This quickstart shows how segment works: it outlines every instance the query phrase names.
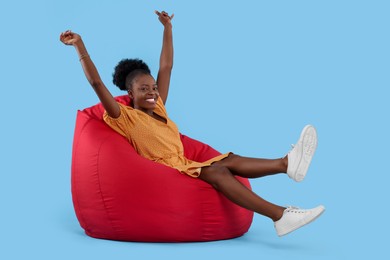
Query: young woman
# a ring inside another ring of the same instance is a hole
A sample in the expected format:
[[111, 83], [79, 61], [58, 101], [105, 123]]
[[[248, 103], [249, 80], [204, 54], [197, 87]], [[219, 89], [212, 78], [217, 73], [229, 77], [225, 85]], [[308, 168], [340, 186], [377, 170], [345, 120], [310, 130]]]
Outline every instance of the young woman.
[[298, 141], [294, 147], [285, 157], [277, 159], [266, 159], [248, 158], [229, 153], [218, 156], [206, 162], [194, 162], [185, 158], [177, 127], [169, 118], [164, 106], [167, 100], [171, 73], [173, 65], [172, 14], [170, 17], [165, 11], [155, 13], [164, 27], [163, 38], [163, 43], [157, 80], [154, 79], [148, 67], [141, 59], [125, 59], [119, 62], [113, 75], [113, 83], [123, 90], [127, 91], [131, 101], [131, 106], [127, 106], [117, 103], [102, 81], [95, 66], [90, 57], [80, 35], [68, 30], [60, 34], [60, 40], [65, 44], [74, 46], [78, 55], [85, 74], [88, 80], [105, 108], [104, 119], [107, 124], [130, 142], [139, 154], [151, 160], [167, 165], [176, 169], [180, 172], [207, 182], [233, 202], [245, 208], [270, 218], [274, 223], [277, 234], [281, 236], [291, 232], [314, 220], [322, 214], [324, 207], [320, 206], [307, 210], [291, 207], [282, 207], [266, 201], [240, 183], [234, 176], [239, 176], [247, 178], [258, 178], [279, 173], [285, 173], [295, 181], [303, 181], [317, 146], [317, 136], [315, 128], [309, 125], [305, 126]]

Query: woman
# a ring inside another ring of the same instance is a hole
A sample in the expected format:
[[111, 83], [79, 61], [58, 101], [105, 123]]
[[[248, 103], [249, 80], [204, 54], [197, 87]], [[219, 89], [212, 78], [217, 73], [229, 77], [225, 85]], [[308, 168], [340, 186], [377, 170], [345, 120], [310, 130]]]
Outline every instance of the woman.
[[131, 101], [131, 106], [127, 106], [117, 103], [102, 81], [94, 64], [90, 58], [81, 36], [68, 30], [60, 35], [60, 40], [65, 44], [74, 46], [81, 62], [85, 75], [105, 108], [104, 119], [107, 124], [130, 142], [139, 154], [149, 159], [174, 168], [180, 172], [207, 182], [233, 202], [247, 209], [268, 217], [273, 220], [278, 236], [285, 235], [314, 220], [323, 213], [325, 207], [321, 206], [307, 210], [291, 207], [285, 208], [266, 201], [240, 183], [234, 176], [239, 176], [247, 178], [258, 178], [279, 173], [285, 173], [295, 181], [302, 181], [305, 177], [317, 145], [317, 137], [315, 128], [309, 125], [304, 128], [296, 145], [285, 157], [277, 159], [262, 159], [241, 157], [232, 153], [227, 153], [216, 157], [206, 162], [194, 162], [185, 158], [177, 127], [169, 118], [164, 106], [168, 96], [171, 72], [173, 65], [172, 14], [170, 17], [165, 11], [155, 13], [164, 27], [163, 43], [157, 80], [153, 78], [148, 67], [141, 59], [125, 59], [119, 62], [115, 69], [113, 82], [122, 90], [127, 91]]

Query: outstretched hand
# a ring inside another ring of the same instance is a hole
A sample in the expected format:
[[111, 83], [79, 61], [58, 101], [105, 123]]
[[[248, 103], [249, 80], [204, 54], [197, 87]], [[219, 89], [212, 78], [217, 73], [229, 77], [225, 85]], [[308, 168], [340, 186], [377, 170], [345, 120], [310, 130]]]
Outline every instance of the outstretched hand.
[[62, 33], [61, 33], [60, 37], [60, 41], [64, 43], [66, 45], [74, 45], [81, 40], [81, 36], [76, 33], [72, 32], [69, 30], [66, 31]]
[[171, 25], [171, 20], [173, 19], [174, 15], [173, 13], [170, 17], [169, 14], [164, 11], [160, 12], [159, 11], [155, 11], [156, 15], [158, 15], [159, 22], [160, 21], [163, 25], [164, 26]]

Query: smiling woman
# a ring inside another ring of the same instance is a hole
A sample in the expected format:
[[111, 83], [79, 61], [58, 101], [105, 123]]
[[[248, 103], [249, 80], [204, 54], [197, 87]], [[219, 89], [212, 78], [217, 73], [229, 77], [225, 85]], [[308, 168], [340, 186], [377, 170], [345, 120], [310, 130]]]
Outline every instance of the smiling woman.
[[[122, 90], [126, 90], [131, 101], [125, 104], [117, 101], [111, 94], [101, 79], [97, 70], [89, 55], [79, 34], [68, 31], [61, 34], [60, 39], [63, 43], [74, 46], [79, 56], [85, 75], [99, 98], [104, 108], [103, 118], [106, 124], [126, 139], [140, 156], [170, 168], [177, 172], [203, 181], [238, 206], [265, 216], [272, 220], [279, 236], [285, 235], [311, 222], [320, 216], [324, 211], [324, 207], [320, 206], [307, 210], [303, 210], [292, 207], [283, 207], [266, 201], [240, 182], [236, 177], [247, 178], [259, 178], [280, 173], [286, 174], [295, 181], [302, 181], [305, 177], [317, 146], [317, 133], [315, 128], [310, 125], [305, 126], [297, 143], [291, 151], [284, 157], [273, 159], [250, 158], [237, 155], [231, 153], [217, 154], [204, 160], [187, 156], [176, 124], [171, 121], [165, 108], [165, 104], [168, 97], [171, 73], [173, 65], [172, 15], [155, 11], [164, 28], [163, 43], [157, 80], [153, 78], [148, 67], [141, 59], [126, 59], [119, 62], [115, 69], [113, 82]], [[197, 192], [192, 196], [199, 196]]]

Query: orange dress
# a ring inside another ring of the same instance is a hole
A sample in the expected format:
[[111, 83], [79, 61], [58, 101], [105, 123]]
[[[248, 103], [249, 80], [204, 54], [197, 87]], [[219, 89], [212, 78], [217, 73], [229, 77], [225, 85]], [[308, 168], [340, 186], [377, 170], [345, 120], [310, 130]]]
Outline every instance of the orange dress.
[[188, 159], [184, 156], [184, 149], [180, 137], [179, 131], [175, 123], [170, 120], [168, 116], [164, 105], [161, 98], [158, 98], [156, 107], [154, 113], [165, 119], [166, 123], [158, 120], [140, 110], [118, 103], [121, 111], [119, 118], [111, 118], [105, 110], [103, 117], [104, 120], [110, 127], [123, 136], [130, 142], [138, 154], [153, 161], [169, 166], [192, 177], [199, 177], [202, 167], [209, 166], [214, 162], [219, 161], [227, 157], [229, 153], [223, 154], [204, 162], [195, 162]]

